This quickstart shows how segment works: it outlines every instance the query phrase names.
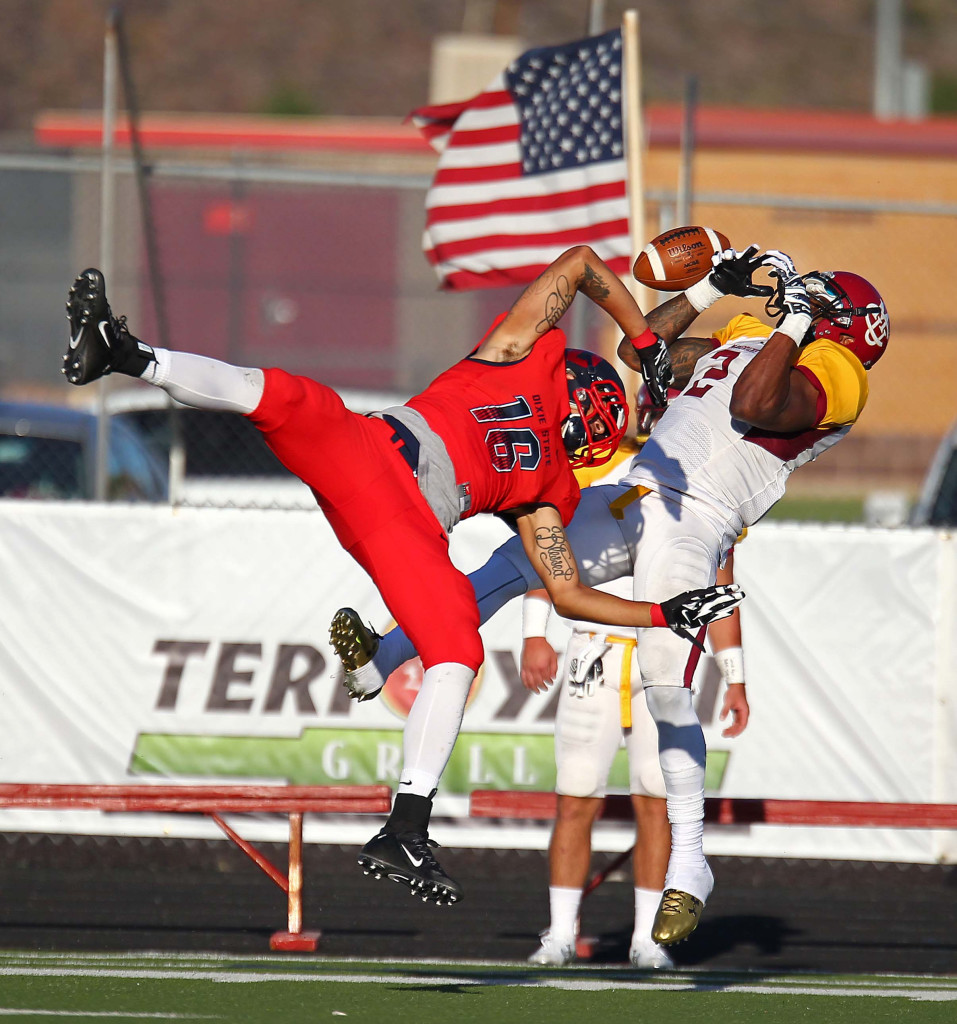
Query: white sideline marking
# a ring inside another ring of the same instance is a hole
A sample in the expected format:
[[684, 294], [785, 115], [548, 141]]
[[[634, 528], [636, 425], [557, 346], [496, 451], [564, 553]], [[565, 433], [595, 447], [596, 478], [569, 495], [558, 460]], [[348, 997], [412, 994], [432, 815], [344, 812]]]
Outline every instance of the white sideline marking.
[[[778, 983], [753, 983], [728, 977], [677, 974], [669, 978], [641, 979], [603, 979], [592, 976], [544, 978], [527, 976], [536, 971], [522, 970], [489, 978], [464, 974], [406, 977], [389, 974], [350, 974], [230, 971], [213, 970], [136, 968], [0, 967], [0, 976], [105, 977], [139, 980], [201, 980], [229, 984], [311, 982], [420, 986], [531, 987], [590, 992], [620, 990], [647, 991], [670, 991], [773, 995], [826, 996], [864, 996], [938, 1002], [957, 1001], [957, 986], [949, 986], [946, 979], [927, 979], [928, 984], [881, 986], [879, 981], [855, 983], [840, 979], [816, 983], [782, 977]], [[173, 1016], [141, 1014], [145, 1017]]]
[[144, 1019], [221, 1019], [205, 1016], [188, 1014], [109, 1011], [100, 1011], [90, 1010], [82, 1011], [60, 1010], [49, 1010], [25, 1008], [0, 1007], [0, 1016], [16, 1016], [20, 1015], [61, 1017]]

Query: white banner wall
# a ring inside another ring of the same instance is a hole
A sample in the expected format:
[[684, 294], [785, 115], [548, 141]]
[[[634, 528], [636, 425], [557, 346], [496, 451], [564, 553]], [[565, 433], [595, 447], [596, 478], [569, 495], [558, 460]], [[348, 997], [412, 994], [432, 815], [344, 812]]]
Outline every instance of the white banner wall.
[[[349, 603], [382, 631], [391, 621], [367, 576], [341, 550], [319, 512], [192, 509], [0, 502], [0, 701], [0, 781], [73, 783], [188, 782], [394, 783], [399, 769], [402, 724], [419, 679], [411, 664], [375, 702], [351, 704], [335, 681], [327, 628], [335, 609]], [[723, 739], [717, 675], [709, 658], [698, 672], [696, 700], [709, 743], [709, 790], [726, 796], [905, 802], [957, 802], [957, 653], [955, 649], [957, 558], [953, 536], [940, 532], [765, 524], [752, 530], [736, 557], [738, 575], [748, 595], [743, 610], [751, 726], [738, 740]], [[443, 844], [545, 847], [548, 826], [469, 821], [466, 795], [474, 788], [550, 789], [554, 782], [551, 737], [556, 697], [527, 694], [518, 680], [521, 613], [517, 601], [483, 627], [487, 654], [436, 807]], [[954, 835], [916, 830], [752, 827], [708, 829], [710, 853], [921, 861], [957, 860]], [[0, 812], [0, 829], [215, 836], [215, 827], [191, 817], [14, 811]], [[465, 571], [480, 564], [508, 532], [494, 519], [482, 516], [455, 529], [452, 556]], [[306, 841], [365, 842], [368, 819], [307, 819]], [[628, 846], [629, 828], [602, 823], [596, 849]], [[245, 834], [282, 838], [280, 824], [245, 820]], [[617, 784], [627, 785], [623, 751], [614, 771]], [[549, 636], [560, 647], [564, 633], [557, 623]]]

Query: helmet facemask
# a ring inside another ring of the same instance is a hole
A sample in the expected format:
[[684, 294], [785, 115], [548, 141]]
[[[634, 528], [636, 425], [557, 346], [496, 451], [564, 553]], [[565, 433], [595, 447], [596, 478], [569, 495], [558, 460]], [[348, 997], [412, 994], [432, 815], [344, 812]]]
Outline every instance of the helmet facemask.
[[561, 430], [563, 440], [572, 468], [602, 465], [611, 459], [626, 431], [628, 420], [628, 406], [620, 379], [610, 363], [593, 354], [579, 350], [567, 350], [566, 355], [566, 370], [569, 401], [569, 415], [563, 422]]
[[[800, 348], [816, 340], [829, 340], [853, 351], [868, 370], [883, 353], [889, 332], [887, 313], [879, 294], [866, 280], [848, 272], [813, 271], [802, 276], [811, 304], [812, 319], [809, 328], [800, 343]], [[765, 308], [770, 318], [779, 323], [785, 314], [783, 306], [783, 283], [779, 278], [775, 292], [767, 301]], [[859, 295], [864, 294], [860, 304], [855, 304], [843, 281]]]

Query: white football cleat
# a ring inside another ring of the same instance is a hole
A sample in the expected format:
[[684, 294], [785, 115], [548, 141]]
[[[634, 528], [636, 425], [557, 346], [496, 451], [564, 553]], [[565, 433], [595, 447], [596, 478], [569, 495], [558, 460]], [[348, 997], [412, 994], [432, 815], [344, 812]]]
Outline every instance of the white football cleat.
[[561, 938], [553, 935], [547, 930], [540, 934], [541, 946], [527, 959], [529, 964], [544, 966], [565, 966], [575, 960], [575, 937]]
[[629, 953], [629, 960], [632, 966], [637, 969], [670, 970], [674, 968], [674, 962], [665, 949], [648, 938], [632, 944]]

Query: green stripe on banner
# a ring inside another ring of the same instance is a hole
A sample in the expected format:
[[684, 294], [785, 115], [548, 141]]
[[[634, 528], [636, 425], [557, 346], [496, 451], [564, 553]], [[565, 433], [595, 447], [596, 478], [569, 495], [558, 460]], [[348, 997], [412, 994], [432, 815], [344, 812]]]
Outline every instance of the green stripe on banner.
[[[402, 734], [400, 730], [315, 729], [305, 729], [299, 738], [204, 736], [147, 732], [139, 735], [130, 765], [132, 774], [217, 778], [275, 778], [297, 785], [369, 784], [395, 783], [401, 766]], [[554, 748], [552, 735], [485, 733], [461, 733], [442, 779], [441, 792], [463, 796], [475, 789], [511, 789], [552, 790], [555, 784]], [[705, 787], [711, 791], [719, 791], [729, 758], [728, 751], [709, 751]], [[622, 749], [615, 755], [608, 787], [627, 792], [629, 783], [626, 752]]]

